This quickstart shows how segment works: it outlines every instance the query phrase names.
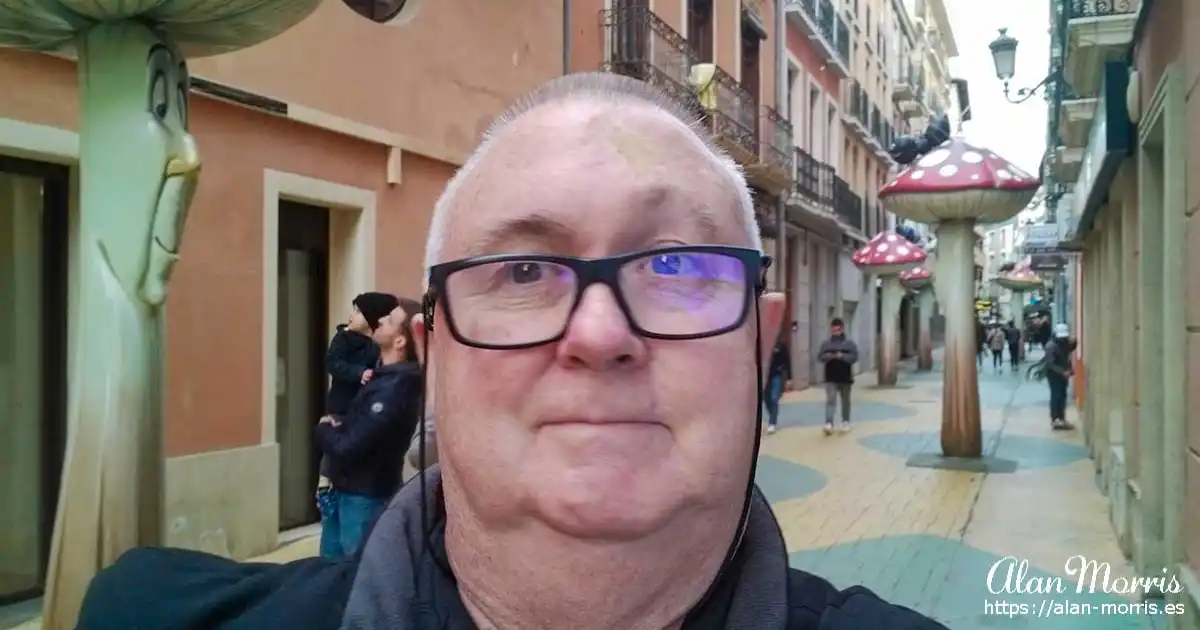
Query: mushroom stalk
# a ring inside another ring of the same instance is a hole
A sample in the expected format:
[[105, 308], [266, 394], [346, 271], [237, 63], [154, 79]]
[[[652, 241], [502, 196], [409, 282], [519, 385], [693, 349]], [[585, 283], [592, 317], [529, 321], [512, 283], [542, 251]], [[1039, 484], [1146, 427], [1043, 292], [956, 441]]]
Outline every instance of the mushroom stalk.
[[132, 548], [163, 543], [164, 464], [162, 415], [163, 317], [167, 280], [176, 261], [186, 213], [200, 168], [194, 142], [186, 131], [185, 104], [178, 95], [186, 95], [185, 66], [156, 32], [132, 19], [99, 24], [79, 34], [80, 134], [79, 303], [72, 309], [77, 332], [68, 399], [69, 429], [48, 567], [43, 627], [49, 630], [74, 629], [86, 590], [94, 575]]
[[935, 303], [935, 293], [932, 288], [928, 287], [920, 290], [918, 297], [918, 348], [917, 367], [919, 371], [931, 371], [933, 366], [932, 347], [931, 322]]
[[898, 277], [894, 275], [882, 276], [882, 323], [879, 342], [879, 360], [877, 384], [883, 386], [893, 386], [897, 384], [898, 374], [899, 344], [898, 335], [900, 311], [903, 297], [905, 292]]
[[981, 422], [976, 357], [973, 254], [975, 241], [974, 220], [964, 219], [946, 221], [938, 224], [936, 231], [938, 242], [937, 266], [934, 277], [936, 292], [944, 310], [946, 329], [941, 443], [943, 454], [949, 457], [979, 457], [982, 453]]

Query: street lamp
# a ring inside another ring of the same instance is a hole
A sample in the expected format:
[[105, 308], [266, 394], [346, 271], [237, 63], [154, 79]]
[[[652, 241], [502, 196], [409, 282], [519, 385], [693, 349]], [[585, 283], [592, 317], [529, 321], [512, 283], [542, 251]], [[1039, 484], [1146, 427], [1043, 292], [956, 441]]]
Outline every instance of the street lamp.
[[1013, 104], [1020, 104], [1032, 97], [1040, 89], [1053, 82], [1065, 85], [1062, 79], [1060, 70], [1056, 67], [1048, 75], [1032, 88], [1021, 88], [1016, 91], [1016, 98], [1010, 96], [1010, 82], [1015, 74], [1015, 58], [1018, 40], [1007, 34], [1007, 28], [1000, 28], [998, 37], [989, 44], [992, 55], [997, 76], [1003, 83], [1004, 97]]

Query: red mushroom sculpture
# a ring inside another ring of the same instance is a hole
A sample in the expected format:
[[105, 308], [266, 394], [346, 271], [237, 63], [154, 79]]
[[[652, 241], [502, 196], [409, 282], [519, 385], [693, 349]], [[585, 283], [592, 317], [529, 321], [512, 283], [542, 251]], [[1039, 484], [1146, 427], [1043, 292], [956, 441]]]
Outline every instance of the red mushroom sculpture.
[[899, 279], [899, 274], [912, 267], [922, 264], [927, 258], [926, 252], [920, 247], [892, 231], [886, 231], [878, 234], [866, 245], [854, 253], [852, 261], [862, 270], [880, 277], [882, 282], [882, 295], [881, 314], [882, 326], [878, 348], [879, 355], [878, 386], [895, 386], [897, 379], [897, 368], [899, 355], [898, 338], [898, 326], [899, 312], [904, 291]]
[[899, 277], [902, 285], [917, 294], [918, 308], [918, 346], [917, 367], [918, 371], [931, 371], [933, 364], [932, 354], [931, 321], [935, 299], [935, 294], [931, 286], [934, 276], [927, 266], [923, 265], [902, 272]]
[[1011, 218], [1027, 205], [1040, 185], [1039, 177], [1029, 174], [992, 152], [969, 144], [960, 138], [951, 138], [910, 164], [879, 190], [879, 197], [889, 210], [904, 218], [936, 225], [938, 248], [934, 284], [946, 318], [946, 344], [941, 441], [943, 456], [979, 458], [982, 454], [978, 377], [975, 359], [974, 270], [975, 224], [999, 222]]
[[1017, 265], [1010, 271], [999, 275], [995, 280], [996, 284], [1013, 292], [1013, 298], [1012, 303], [1017, 305], [1016, 314], [1014, 318], [1021, 336], [1021, 341], [1018, 347], [1022, 358], [1024, 358], [1025, 340], [1024, 311], [1024, 293], [1041, 287], [1045, 284], [1041, 277], [1034, 272], [1029, 265]]

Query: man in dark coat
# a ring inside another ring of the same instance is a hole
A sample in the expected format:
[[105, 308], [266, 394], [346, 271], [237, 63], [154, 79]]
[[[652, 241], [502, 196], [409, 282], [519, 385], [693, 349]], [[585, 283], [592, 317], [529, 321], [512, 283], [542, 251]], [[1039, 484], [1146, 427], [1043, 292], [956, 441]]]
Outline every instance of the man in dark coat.
[[692, 112], [647, 83], [610, 72], [559, 77], [505, 112], [435, 206], [427, 249], [429, 291], [413, 332], [424, 352], [428, 393], [437, 412], [439, 463], [399, 490], [354, 562], [311, 560], [280, 566], [243, 565], [182, 552], [138, 550], [101, 574], [91, 588], [78, 630], [103, 628], [305, 630], [517, 630], [947, 630], [918, 612], [885, 602], [861, 586], [841, 589], [818, 577], [788, 566], [788, 548], [770, 506], [753, 482], [760, 442], [761, 377], [785, 312], [784, 295], [765, 292], [767, 268], [747, 181], [692, 123]]

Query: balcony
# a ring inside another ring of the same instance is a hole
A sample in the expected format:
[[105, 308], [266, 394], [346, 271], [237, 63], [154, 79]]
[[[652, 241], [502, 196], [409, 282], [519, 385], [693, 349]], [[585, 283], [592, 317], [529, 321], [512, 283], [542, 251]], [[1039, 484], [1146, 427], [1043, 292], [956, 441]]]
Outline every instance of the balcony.
[[818, 160], [802, 149], [796, 148], [795, 153], [796, 175], [794, 191], [796, 205], [806, 204], [811, 209], [832, 211], [834, 171], [833, 167]]
[[749, 181], [761, 189], [783, 193], [792, 187], [794, 170], [792, 137], [793, 129], [791, 123], [784, 119], [774, 108], [762, 106], [758, 138], [759, 162], [746, 167], [745, 171]]
[[850, 78], [850, 56], [851, 42], [850, 29], [845, 20], [838, 12], [830, 0], [778, 0], [786, 2], [785, 10], [789, 20], [815, 44], [815, 49], [825, 62], [843, 78]]
[[846, 102], [844, 103], [843, 120], [860, 140], [866, 142], [870, 135], [869, 128], [870, 105], [866, 92], [857, 80], [851, 80], [848, 85]]
[[1067, 81], [1080, 96], [1095, 96], [1099, 89], [1104, 62], [1120, 59], [1124, 55], [1132, 38], [1141, 4], [1140, 0], [1062, 0], [1067, 21], [1067, 51], [1064, 71]]
[[1090, 129], [1097, 110], [1099, 98], [1077, 98], [1062, 101], [1059, 119], [1059, 136], [1064, 146], [1068, 148], [1083, 148], [1087, 145]]
[[848, 183], [835, 175], [833, 179], [832, 191], [834, 212], [839, 222], [861, 234], [863, 233], [863, 215], [864, 207], [862, 199], [853, 193]]
[[705, 122], [713, 136], [714, 142], [729, 153], [738, 162], [746, 167], [759, 163], [758, 131], [758, 107], [756, 97], [724, 70], [719, 67], [714, 67], [711, 81], [699, 88], [700, 103], [703, 109]]
[[923, 114], [924, 80], [920, 73], [924, 69], [920, 69], [910, 62], [906, 66], [905, 70], [898, 79], [893, 94], [893, 100], [901, 114], [907, 119]]
[[665, 92], [699, 117], [702, 111], [695, 91], [689, 83], [690, 70], [697, 62], [697, 57], [686, 40], [646, 7], [624, 7], [603, 12], [608, 57], [603, 66], [604, 70], [645, 81]]

